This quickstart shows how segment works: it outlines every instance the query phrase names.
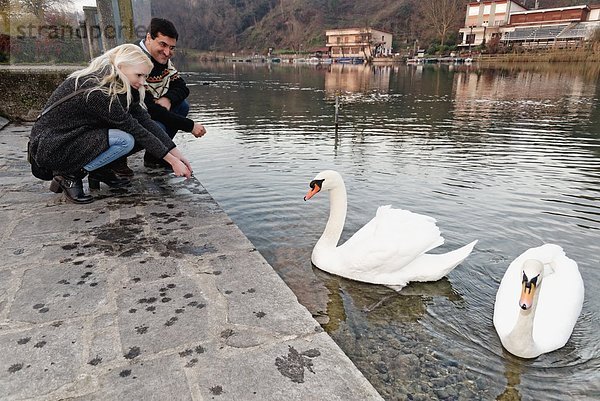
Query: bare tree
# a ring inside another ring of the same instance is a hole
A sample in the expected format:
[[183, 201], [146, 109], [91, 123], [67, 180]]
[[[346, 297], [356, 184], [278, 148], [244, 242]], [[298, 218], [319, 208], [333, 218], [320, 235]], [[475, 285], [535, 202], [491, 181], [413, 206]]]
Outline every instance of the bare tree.
[[9, 31], [9, 22], [10, 4], [10, 0], [0, 0], [0, 21], [2, 24], [0, 27], [0, 34], [2, 34]]
[[61, 9], [73, 3], [71, 0], [17, 0], [23, 8], [29, 12], [35, 15], [38, 19], [43, 20], [45, 14], [48, 10], [55, 9]]
[[465, 17], [466, 4], [466, 0], [422, 0], [419, 5], [419, 11], [424, 21], [441, 41], [439, 43], [443, 45], [449, 34], [455, 30], [460, 26], [460, 21]]

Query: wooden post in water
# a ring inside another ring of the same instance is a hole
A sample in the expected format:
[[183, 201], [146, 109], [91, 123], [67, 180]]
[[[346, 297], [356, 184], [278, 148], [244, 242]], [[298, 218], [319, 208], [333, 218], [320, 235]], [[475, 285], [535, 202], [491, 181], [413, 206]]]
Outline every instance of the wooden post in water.
[[340, 104], [339, 103], [339, 95], [335, 95], [334, 118], [335, 127], [334, 142], [334, 148], [336, 152], [339, 144], [338, 127], [338, 120]]
[[338, 127], [338, 126], [339, 106], [339, 95], [336, 95], [335, 97], [334, 116], [334, 120], [336, 133], [337, 133]]

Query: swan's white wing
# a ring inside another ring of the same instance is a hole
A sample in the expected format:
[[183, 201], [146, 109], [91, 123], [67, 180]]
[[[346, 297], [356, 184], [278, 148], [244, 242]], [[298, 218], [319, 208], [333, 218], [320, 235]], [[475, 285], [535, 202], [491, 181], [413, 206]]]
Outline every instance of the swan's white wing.
[[383, 283], [376, 277], [388, 275], [393, 272], [397, 272], [409, 264], [425, 252], [442, 244], [443, 240], [433, 218], [399, 209], [394, 209], [389, 206], [381, 206], [378, 210], [376, 216], [342, 245], [336, 249], [336, 253], [343, 261], [344, 276], [374, 283]]
[[523, 254], [510, 264], [503, 277], [497, 292], [494, 306], [493, 323], [500, 338], [506, 337], [513, 329], [517, 321], [520, 309], [519, 304], [518, 306], [521, 289]]
[[584, 297], [584, 285], [576, 262], [566, 256], [559, 246], [560, 252], [555, 253], [550, 263], [546, 265], [543, 279], [540, 288], [540, 293], [534, 321], [533, 338], [538, 347], [546, 353], [564, 346], [569, 339], [581, 311]]
[[410, 281], [424, 282], [429, 281], [436, 281], [447, 275], [451, 271], [459, 264], [467, 258], [478, 241], [476, 240], [458, 249], [442, 254], [423, 254], [418, 257], [399, 271], [384, 272], [379, 275], [379, 279], [385, 282], [394, 282], [396, 277], [402, 277]]

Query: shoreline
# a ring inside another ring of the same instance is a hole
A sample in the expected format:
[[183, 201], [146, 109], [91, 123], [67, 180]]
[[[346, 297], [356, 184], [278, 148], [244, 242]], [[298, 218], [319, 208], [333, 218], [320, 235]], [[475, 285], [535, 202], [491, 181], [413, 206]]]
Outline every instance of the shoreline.
[[321, 326], [196, 178], [185, 180], [162, 171], [142, 167], [141, 153], [129, 159], [136, 174], [130, 188], [115, 190], [104, 188], [93, 192], [95, 202], [85, 205], [68, 204], [61, 196], [48, 191], [48, 182], [34, 179], [24, 155], [31, 124], [9, 124], [0, 130], [0, 149], [5, 156], [0, 187], [0, 243], [0, 349], [0, 386], [3, 400], [32, 399], [140, 400], [151, 399], [205, 400], [214, 399], [275, 401], [282, 400], [384, 400]]

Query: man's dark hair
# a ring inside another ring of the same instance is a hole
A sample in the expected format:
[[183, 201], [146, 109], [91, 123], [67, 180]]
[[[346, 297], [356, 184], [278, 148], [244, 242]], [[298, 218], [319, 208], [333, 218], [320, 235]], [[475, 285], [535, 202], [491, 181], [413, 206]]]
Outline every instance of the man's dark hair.
[[178, 33], [175, 27], [172, 22], [166, 19], [160, 18], [152, 18], [149, 26], [148, 30], [152, 39], [155, 39], [159, 33], [165, 36], [172, 38], [176, 40], [178, 39]]

